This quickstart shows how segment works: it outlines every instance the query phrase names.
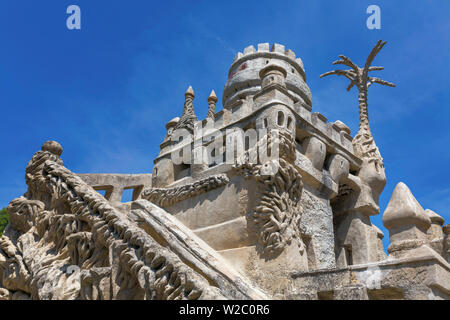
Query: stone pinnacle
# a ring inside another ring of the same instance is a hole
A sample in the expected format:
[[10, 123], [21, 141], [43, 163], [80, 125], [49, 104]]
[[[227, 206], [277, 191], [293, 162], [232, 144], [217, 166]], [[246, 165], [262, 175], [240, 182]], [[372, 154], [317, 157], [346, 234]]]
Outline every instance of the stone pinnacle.
[[383, 223], [388, 230], [400, 227], [404, 225], [421, 225], [425, 230], [431, 223], [429, 217], [425, 215], [424, 210], [408, 188], [404, 183], [400, 182], [395, 188], [382, 218]]
[[215, 90], [212, 90], [208, 98], [208, 101], [217, 102], [218, 100], [218, 99], [214, 91]]
[[186, 92], [185, 95], [186, 96], [191, 96], [193, 99], [194, 95], [194, 92], [191, 85], [190, 87], [189, 85], [189, 87]]

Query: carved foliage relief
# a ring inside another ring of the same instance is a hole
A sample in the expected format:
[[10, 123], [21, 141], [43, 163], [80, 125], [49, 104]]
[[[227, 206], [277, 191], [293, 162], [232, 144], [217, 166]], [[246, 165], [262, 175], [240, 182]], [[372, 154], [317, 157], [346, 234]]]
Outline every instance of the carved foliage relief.
[[243, 163], [235, 167], [238, 172], [248, 178], [256, 179], [258, 186], [257, 204], [249, 216], [249, 220], [256, 226], [258, 234], [258, 243], [261, 248], [261, 256], [269, 258], [278, 256], [283, 250], [288, 245], [293, 241], [298, 241], [302, 249], [301, 234], [300, 236], [299, 226], [301, 215], [300, 203], [303, 187], [302, 177], [295, 167], [292, 163], [295, 159], [295, 139], [288, 133], [280, 131], [277, 135], [269, 134], [267, 141], [268, 148], [277, 142], [279, 146], [279, 158], [270, 160], [262, 164], [252, 164], [244, 160]]

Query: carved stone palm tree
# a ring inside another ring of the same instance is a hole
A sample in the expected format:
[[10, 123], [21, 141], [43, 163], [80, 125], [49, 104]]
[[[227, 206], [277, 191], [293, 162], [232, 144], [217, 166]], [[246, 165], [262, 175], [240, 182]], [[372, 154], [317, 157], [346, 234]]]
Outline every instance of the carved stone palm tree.
[[327, 72], [321, 75], [320, 78], [330, 75], [335, 75], [344, 76], [350, 80], [350, 84], [347, 88], [347, 92], [355, 85], [359, 92], [358, 96], [360, 121], [359, 130], [353, 140], [354, 152], [360, 157], [374, 163], [377, 172], [384, 167], [383, 160], [375, 143], [369, 125], [367, 95], [368, 88], [373, 83], [394, 87], [396, 86], [392, 83], [376, 77], [369, 76], [369, 72], [384, 70], [384, 67], [376, 66], [370, 66], [373, 60], [386, 43], [379, 40], [369, 55], [363, 68], [358, 67], [351, 59], [343, 55], [338, 55], [341, 59], [332, 63], [336, 65], [342, 64], [351, 68], [347, 70], [335, 70]]
[[376, 77], [369, 76], [369, 72], [384, 70], [384, 67], [376, 66], [371, 66], [371, 64], [378, 53], [386, 43], [379, 40], [370, 53], [363, 68], [358, 67], [352, 60], [343, 55], [339, 55], [340, 59], [332, 63], [336, 65], [341, 64], [351, 68], [347, 70], [335, 70], [322, 74], [320, 78], [330, 75], [336, 75], [343, 76], [351, 81], [346, 90], [349, 91], [355, 85], [359, 92], [358, 98], [360, 122], [359, 129], [352, 142], [355, 154], [363, 160], [362, 166], [358, 176], [369, 185], [376, 195], [375, 202], [378, 203], [378, 196], [384, 188], [386, 181], [383, 159], [373, 138], [369, 125], [367, 94], [368, 89], [372, 83], [375, 83], [395, 88], [394, 84]]

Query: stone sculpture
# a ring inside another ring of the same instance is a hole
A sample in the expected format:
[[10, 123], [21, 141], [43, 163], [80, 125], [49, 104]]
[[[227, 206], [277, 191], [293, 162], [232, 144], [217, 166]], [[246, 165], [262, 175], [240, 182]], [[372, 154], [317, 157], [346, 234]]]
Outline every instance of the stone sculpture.
[[[351, 81], [348, 89], [356, 85], [359, 92], [360, 129], [353, 139], [349, 128], [341, 121], [328, 122], [325, 116], [312, 110], [312, 94], [306, 83], [306, 76], [302, 60], [279, 44], [250, 46], [237, 55], [231, 66], [223, 94], [223, 110], [216, 112], [217, 97], [213, 90], [208, 98], [207, 118], [198, 122], [193, 105], [194, 93], [191, 87], [187, 90], [182, 115], [168, 122], [166, 134], [154, 163], [152, 175], [74, 174], [61, 162], [62, 147], [55, 141], [44, 142], [41, 150], [34, 154], [26, 169], [27, 193], [11, 202], [8, 208], [11, 220], [0, 240], [0, 299], [6, 299], [288, 299], [450, 299], [450, 228], [436, 212], [422, 208], [406, 185], [399, 182], [383, 215], [383, 223], [389, 231], [390, 245], [385, 253], [382, 242], [383, 234], [371, 221], [371, 216], [379, 213], [378, 200], [386, 181], [383, 160], [370, 130], [367, 105], [367, 89], [372, 83], [395, 85], [367, 74], [384, 68], [370, 65], [385, 43], [380, 41], [371, 52], [364, 67], [360, 68], [344, 55], [334, 63], [349, 66], [350, 70], [335, 70], [322, 75], [343, 75]], [[134, 189], [132, 202], [121, 203], [121, 196], [124, 189]]]

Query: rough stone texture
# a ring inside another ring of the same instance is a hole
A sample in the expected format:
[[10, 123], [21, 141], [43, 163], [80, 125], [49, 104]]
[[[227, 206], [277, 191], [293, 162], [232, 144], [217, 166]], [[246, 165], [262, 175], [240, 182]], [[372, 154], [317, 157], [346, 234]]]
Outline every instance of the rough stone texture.
[[[224, 110], [215, 113], [217, 98], [213, 90], [208, 98], [207, 118], [198, 122], [193, 106], [194, 92], [191, 87], [186, 91], [182, 116], [170, 120], [151, 174], [128, 175], [118, 174], [75, 174], [65, 167], [61, 159], [62, 146], [54, 141], [48, 141], [33, 156], [26, 169], [27, 192], [10, 203], [8, 209], [11, 219], [0, 240], [0, 300], [55, 299], [109, 300], [114, 299], [346, 299], [450, 299], [450, 228], [437, 213], [422, 208], [406, 185], [399, 182], [383, 215], [383, 222], [388, 229], [391, 243], [386, 256], [382, 241], [384, 235], [371, 221], [371, 216], [379, 213], [379, 196], [386, 182], [383, 160], [370, 130], [368, 117], [367, 90], [372, 83], [394, 86], [386, 81], [368, 76], [369, 72], [383, 69], [370, 65], [385, 43], [380, 41], [371, 52], [363, 69], [344, 56], [334, 63], [348, 66], [350, 70], [335, 70], [325, 74], [344, 75], [358, 90], [360, 128], [355, 137], [350, 136], [350, 130], [342, 121], [329, 122], [325, 116], [312, 110], [312, 95], [307, 85], [303, 63], [292, 51], [279, 44], [250, 46], [237, 55], [231, 67], [223, 95]], [[249, 129], [268, 130], [240, 155], [229, 142], [243, 136], [234, 136], [230, 131], [238, 132]], [[134, 189], [132, 201], [121, 203], [123, 189]], [[220, 163], [226, 149], [231, 150], [231, 163]], [[198, 158], [204, 148], [208, 153], [208, 159]], [[175, 155], [187, 161], [181, 164], [173, 161]], [[278, 157], [268, 155], [278, 148]]]
[[310, 238], [309, 245], [310, 247], [308, 251], [312, 262], [313, 269], [321, 269], [332, 268], [336, 266], [336, 260], [334, 252], [333, 212], [326, 198], [315, 195], [310, 191], [304, 190], [302, 201], [302, 206], [303, 214], [301, 224], [301, 230], [303, 231], [304, 235]]

